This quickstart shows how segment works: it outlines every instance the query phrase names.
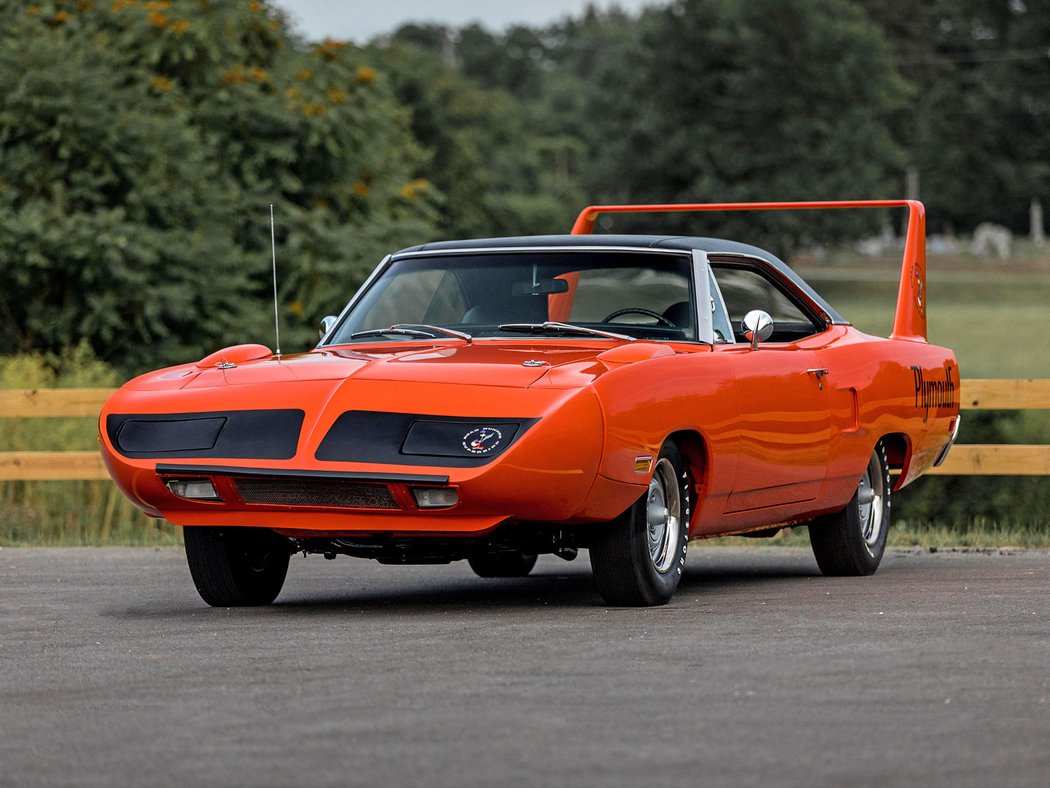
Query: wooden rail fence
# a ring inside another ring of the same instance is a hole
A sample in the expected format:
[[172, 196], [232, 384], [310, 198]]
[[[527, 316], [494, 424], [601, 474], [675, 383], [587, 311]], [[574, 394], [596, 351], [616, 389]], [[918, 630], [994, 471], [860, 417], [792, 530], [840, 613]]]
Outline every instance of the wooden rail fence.
[[[939, 475], [1050, 475], [1050, 445], [984, 444], [957, 444], [941, 467], [930, 472]], [[97, 417], [102, 405], [113, 390], [102, 388], [78, 389], [18, 389], [0, 390], [0, 418], [71, 417]], [[0, 480], [88, 480], [109, 479], [98, 451], [31, 452], [0, 451]], [[961, 381], [962, 410], [1050, 410], [1050, 379], [971, 379]]]

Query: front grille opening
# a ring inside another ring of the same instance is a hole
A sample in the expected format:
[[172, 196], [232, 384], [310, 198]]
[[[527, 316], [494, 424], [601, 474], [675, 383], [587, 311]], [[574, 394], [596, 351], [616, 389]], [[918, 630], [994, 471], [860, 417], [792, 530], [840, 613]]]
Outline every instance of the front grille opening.
[[392, 510], [400, 508], [386, 485], [372, 484], [336, 480], [244, 478], [233, 481], [238, 493], [246, 504], [374, 509]]

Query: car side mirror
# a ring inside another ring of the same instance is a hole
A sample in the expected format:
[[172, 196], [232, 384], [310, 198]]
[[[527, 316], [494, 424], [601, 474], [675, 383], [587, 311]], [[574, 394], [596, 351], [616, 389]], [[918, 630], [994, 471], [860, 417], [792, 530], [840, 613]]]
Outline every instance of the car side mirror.
[[334, 326], [338, 319], [337, 316], [329, 315], [324, 317], [321, 321], [319, 334], [321, 338], [325, 337], [331, 330]]
[[745, 338], [751, 342], [751, 350], [756, 349], [759, 342], [767, 340], [771, 336], [774, 329], [774, 324], [770, 315], [762, 310], [752, 310], [746, 314], [742, 322], [742, 328]]

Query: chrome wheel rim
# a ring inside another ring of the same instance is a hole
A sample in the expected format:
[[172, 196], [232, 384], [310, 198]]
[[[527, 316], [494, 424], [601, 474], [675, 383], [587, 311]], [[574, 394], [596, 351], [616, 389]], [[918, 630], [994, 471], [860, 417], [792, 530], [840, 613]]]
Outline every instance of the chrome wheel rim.
[[669, 571], [674, 564], [676, 548], [680, 533], [681, 498], [674, 467], [668, 459], [662, 458], [658, 462], [649, 486], [646, 501], [647, 540], [650, 558], [656, 571], [663, 574]]
[[879, 542], [883, 532], [884, 520], [885, 482], [882, 472], [882, 467], [877, 454], [874, 454], [859, 484], [857, 492], [858, 512], [862, 538], [870, 552]]

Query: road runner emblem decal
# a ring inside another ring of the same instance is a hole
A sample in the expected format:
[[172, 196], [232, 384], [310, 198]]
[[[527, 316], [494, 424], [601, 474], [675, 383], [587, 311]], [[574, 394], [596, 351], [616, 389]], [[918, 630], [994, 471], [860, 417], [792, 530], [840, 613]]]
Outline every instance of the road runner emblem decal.
[[491, 453], [502, 443], [503, 435], [501, 431], [493, 427], [484, 427], [472, 430], [463, 436], [462, 445], [465, 450], [475, 455], [485, 455]]

